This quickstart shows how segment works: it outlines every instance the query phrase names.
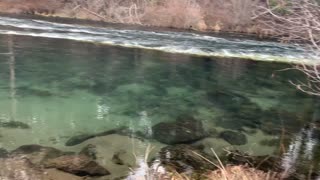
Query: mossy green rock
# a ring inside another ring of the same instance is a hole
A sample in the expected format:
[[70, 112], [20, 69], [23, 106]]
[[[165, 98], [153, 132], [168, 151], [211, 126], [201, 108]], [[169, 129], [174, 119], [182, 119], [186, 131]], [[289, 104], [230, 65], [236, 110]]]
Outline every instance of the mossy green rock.
[[175, 122], [163, 122], [159, 123], [152, 127], [153, 135], [154, 138], [159, 141], [166, 144], [170, 144], [189, 143], [199, 140], [208, 136], [208, 133], [204, 130], [203, 125], [201, 121], [197, 120], [190, 116], [179, 116]]
[[239, 132], [229, 131], [224, 131], [220, 133], [220, 138], [224, 139], [226, 141], [232, 145], [243, 145], [247, 144], [247, 139], [245, 135]]

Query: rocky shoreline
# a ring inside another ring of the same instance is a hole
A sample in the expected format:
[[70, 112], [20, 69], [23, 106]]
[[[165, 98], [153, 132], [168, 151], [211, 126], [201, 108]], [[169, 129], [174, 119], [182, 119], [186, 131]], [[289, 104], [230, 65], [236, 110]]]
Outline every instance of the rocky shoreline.
[[[204, 140], [210, 138], [217, 138], [225, 141], [231, 145], [239, 146], [248, 143], [246, 136], [240, 132], [228, 130], [219, 132], [212, 129], [208, 130], [204, 129], [202, 122], [191, 116], [185, 115], [178, 116], [176, 120], [172, 122], [159, 123], [151, 127], [154, 133], [152, 137], [145, 135], [140, 132], [133, 132], [129, 128], [123, 127], [118, 128], [99, 133], [78, 135], [69, 138], [66, 142], [66, 146], [75, 147], [76, 151], [62, 151], [56, 148], [37, 145], [23, 145], [9, 152], [4, 149], [0, 149], [0, 165], [4, 167], [0, 171], [0, 176], [17, 180], [23, 180], [27, 177], [34, 180], [65, 179], [72, 179], [76, 180], [87, 179], [97, 180], [106, 179], [124, 179], [126, 177], [135, 179], [150, 174], [154, 177], [166, 177], [171, 176], [176, 172], [185, 174], [196, 179], [202, 179], [211, 172], [219, 171], [219, 168], [212, 163], [218, 163], [217, 159], [214, 155], [204, 151]], [[275, 156], [255, 156], [247, 154], [237, 150], [231, 150], [224, 153], [220, 153], [219, 158], [223, 161], [226, 166], [254, 168], [261, 174], [271, 172], [278, 178], [283, 170], [280, 164], [281, 160]], [[17, 128], [26, 127], [19, 123], [15, 123]], [[131, 145], [135, 146], [140, 148], [139, 152], [132, 148]], [[158, 172], [159, 167], [164, 169], [164, 172]], [[109, 148], [113, 150], [106, 150]]]
[[[180, 144], [161, 147], [157, 155], [147, 160], [146, 166], [138, 167], [130, 166], [123, 155], [127, 153], [123, 151], [113, 155], [111, 161], [118, 166], [127, 166], [126, 175], [119, 176], [119, 175], [112, 176], [112, 172], [108, 170], [96, 160], [97, 153], [94, 145], [84, 147], [79, 153], [73, 152], [64, 152], [54, 148], [37, 145], [24, 145], [10, 152], [1, 148], [0, 161], [1, 168], [0, 176], [6, 179], [23, 180], [27, 179], [38, 180], [64, 180], [68, 179], [81, 180], [88, 179], [92, 180], [109, 179], [124, 179], [128, 176], [134, 179], [144, 176], [151, 173], [152, 177], [166, 177], [171, 176], [175, 172], [187, 175], [196, 179], [204, 179], [211, 172], [218, 171], [220, 168], [213, 164], [218, 162], [213, 156], [205, 153], [200, 149], [192, 145]], [[268, 173], [272, 172], [275, 176], [273, 177], [279, 177], [282, 170], [278, 163], [280, 159], [270, 156], [250, 156], [237, 151], [233, 151], [228, 153], [225, 157], [220, 158], [227, 164], [226, 167], [235, 166], [243, 167], [254, 168], [258, 171]], [[138, 168], [145, 168], [143, 174], [139, 174]], [[157, 171], [160, 168], [166, 171]], [[132, 169], [131, 173], [128, 169]]]

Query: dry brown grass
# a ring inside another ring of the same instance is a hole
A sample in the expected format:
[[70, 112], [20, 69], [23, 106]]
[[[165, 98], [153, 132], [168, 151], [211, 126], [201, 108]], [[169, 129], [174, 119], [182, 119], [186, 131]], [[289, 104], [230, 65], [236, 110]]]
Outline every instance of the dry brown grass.
[[84, 19], [92, 19], [103, 20], [109, 22], [123, 23], [132, 24], [141, 24], [140, 20], [144, 13], [146, 7], [150, 2], [146, 0], [87, 0], [73, 0], [69, 2], [71, 3], [67, 3], [64, 8], [59, 11], [63, 14], [68, 14], [74, 17]]
[[34, 13], [37, 11], [43, 13], [49, 13], [61, 7], [62, 3], [62, 1], [60, 0], [40, 1], [30, 0], [4, 0], [0, 1], [0, 12], [10, 13], [19, 14], [29, 14]]
[[211, 172], [207, 175], [207, 178], [211, 180], [272, 180], [281, 179], [274, 173], [267, 173], [263, 171], [248, 167], [238, 165], [240, 166], [228, 166], [223, 169], [219, 169]]
[[216, 170], [207, 170], [207, 172], [201, 174], [197, 173], [193, 174], [179, 173], [175, 170], [167, 167], [163, 167], [166, 171], [159, 173], [158, 168], [157, 166], [154, 170], [151, 166], [149, 177], [142, 180], [156, 180], [154, 179], [161, 180], [188, 180], [197, 179], [220, 180], [281, 180], [281, 173], [269, 171], [270, 172], [265, 172], [261, 170], [245, 165], [224, 165], [216, 153], [213, 149], [211, 149], [213, 154], [216, 158], [217, 162], [214, 162], [199, 154], [193, 151], [193, 153], [203, 159], [217, 168]]
[[151, 178], [145, 178], [142, 180], [152, 180], [159, 179], [164, 180], [162, 179], [171, 180], [189, 180], [196, 179], [219, 180], [279, 180], [281, 179], [279, 174], [275, 173], [270, 173], [272, 172], [266, 173], [266, 172], [245, 166], [241, 165], [235, 165], [233, 166], [227, 166], [222, 169], [218, 169], [199, 176], [192, 176], [182, 173], [178, 173], [173, 171], [164, 173], [165, 174], [153, 174], [148, 177], [153, 177]]
[[177, 28], [191, 28], [199, 30], [203, 30], [207, 29], [206, 23], [204, 21], [204, 15], [203, 11], [198, 3], [194, 0], [165, 0], [158, 3], [154, 3], [147, 7], [146, 10], [145, 15], [143, 19], [144, 24], [155, 26], [174, 27]]
[[[240, 165], [224, 166], [220, 159], [212, 147], [211, 150], [214, 155], [219, 163], [219, 165], [215, 165], [218, 169], [209, 173], [206, 177], [210, 180], [274, 180], [278, 179], [279, 173], [271, 172], [266, 173], [266, 172], [259, 170], [255, 168], [249, 167], [242, 165]], [[213, 162], [209, 161], [207, 162], [214, 164]]]

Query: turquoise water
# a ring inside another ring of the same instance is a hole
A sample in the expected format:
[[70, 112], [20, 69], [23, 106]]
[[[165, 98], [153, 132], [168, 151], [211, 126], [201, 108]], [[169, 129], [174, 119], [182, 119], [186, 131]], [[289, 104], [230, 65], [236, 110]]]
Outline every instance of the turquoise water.
[[[119, 127], [126, 126], [135, 131], [139, 131], [148, 136], [152, 136], [152, 126], [160, 122], [174, 122], [176, 118], [182, 115], [192, 116], [205, 124], [205, 129], [209, 131], [213, 129], [217, 131], [231, 130], [244, 133], [249, 140], [246, 145], [236, 147], [253, 154], [263, 155], [279, 153], [280, 140], [285, 147], [283, 166], [290, 168], [296, 165], [300, 156], [303, 161], [313, 162], [317, 168], [318, 156], [318, 139], [317, 128], [305, 128], [319, 120], [319, 102], [316, 98], [297, 91], [288, 81], [305, 80], [301, 73], [294, 71], [278, 71], [292, 66], [286, 64], [248, 60], [236, 58], [201, 57], [190, 54], [179, 54], [143, 49], [129, 48], [60, 39], [45, 38], [26, 36], [0, 35], [0, 53], [6, 53], [11, 48], [8, 42], [13, 41], [14, 59], [6, 54], [0, 54], [0, 121], [19, 121], [29, 125], [31, 129], [16, 129], [0, 128], [0, 146], [10, 150], [25, 144], [38, 144], [66, 149], [65, 142], [72, 136], [84, 133], [95, 133]], [[219, 152], [223, 147], [232, 146], [219, 138], [210, 138], [207, 143]], [[152, 143], [158, 143], [153, 139], [147, 139]], [[309, 154], [311, 158], [303, 158]]]

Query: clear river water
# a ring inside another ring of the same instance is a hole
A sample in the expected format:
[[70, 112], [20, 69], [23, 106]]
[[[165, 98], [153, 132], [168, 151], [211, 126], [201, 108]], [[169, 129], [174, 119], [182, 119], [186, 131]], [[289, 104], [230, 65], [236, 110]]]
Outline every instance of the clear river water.
[[[305, 77], [297, 71], [280, 71], [292, 65], [277, 61], [296, 62], [300, 60], [311, 61], [313, 56], [296, 47], [275, 43], [232, 37], [218, 37], [206, 34], [197, 34], [190, 32], [159, 31], [105, 27], [99, 27], [26, 19], [0, 17], [0, 148], [11, 150], [25, 144], [38, 144], [69, 151], [79, 151], [88, 143], [96, 145], [100, 154], [99, 161], [116, 177], [130, 174], [129, 179], [143, 174], [145, 151], [150, 145], [154, 147], [154, 154], [168, 143], [154, 136], [155, 126], [160, 123], [167, 123], [168, 127], [182, 117], [192, 117], [203, 124], [201, 131], [210, 132], [209, 135], [187, 144], [201, 144], [205, 152], [210, 153], [210, 147], [221, 154], [225, 148], [236, 149], [255, 155], [271, 155], [281, 157], [281, 168], [292, 172], [301, 167], [312, 165], [314, 172], [318, 172], [320, 159], [320, 103], [318, 98], [298, 92], [288, 81], [304, 81]], [[93, 138], [75, 145], [67, 146], [66, 142], [73, 136], [84, 134], [95, 134], [120, 127], [127, 127], [132, 132], [139, 132], [139, 138], [126, 135], [113, 134]], [[128, 151], [122, 161], [128, 161], [135, 173], [126, 166], [112, 163], [113, 153]], [[226, 131], [232, 131], [245, 136], [246, 142], [234, 142], [220, 134]], [[21, 126], [8, 126], [8, 121], [25, 123], [28, 128]]]

